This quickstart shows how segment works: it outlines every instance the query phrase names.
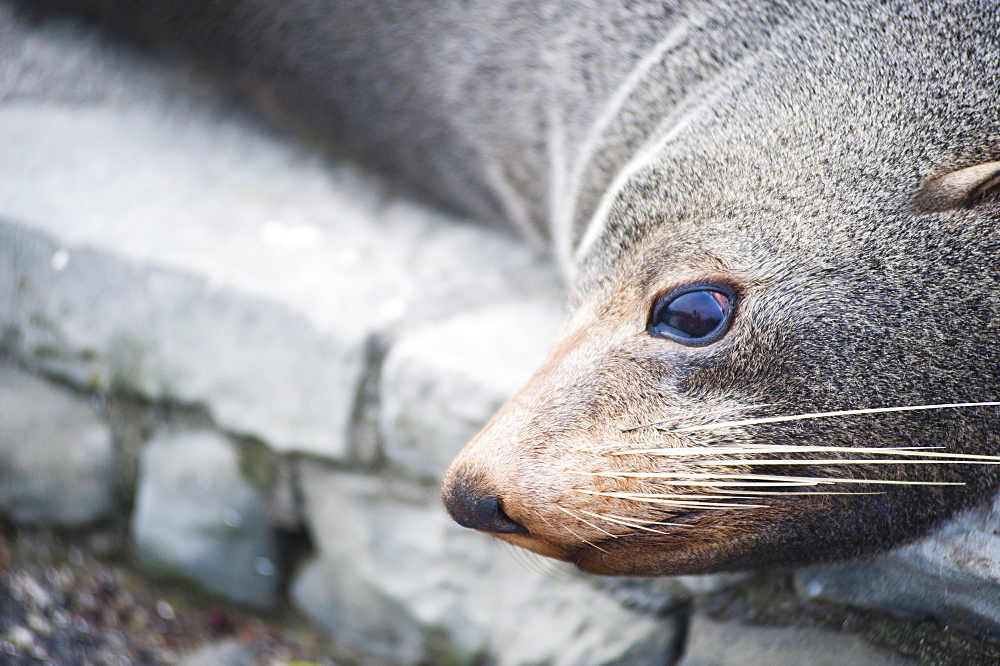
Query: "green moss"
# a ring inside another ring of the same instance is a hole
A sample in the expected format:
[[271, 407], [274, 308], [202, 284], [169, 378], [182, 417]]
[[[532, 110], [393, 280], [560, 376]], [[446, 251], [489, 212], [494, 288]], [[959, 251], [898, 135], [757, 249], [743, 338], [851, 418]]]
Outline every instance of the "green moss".
[[39, 345], [32, 350], [32, 354], [35, 358], [42, 359], [54, 359], [61, 358], [63, 355], [60, 350], [53, 346], [47, 345]]
[[240, 451], [239, 470], [242, 477], [251, 485], [259, 490], [268, 490], [275, 484], [277, 462], [275, 453], [262, 443], [254, 441], [245, 441], [240, 443]]
[[127, 390], [142, 387], [147, 373], [147, 361], [149, 354], [148, 345], [130, 335], [120, 335], [113, 341], [110, 351], [109, 357], [111, 368], [111, 386], [117, 389]]

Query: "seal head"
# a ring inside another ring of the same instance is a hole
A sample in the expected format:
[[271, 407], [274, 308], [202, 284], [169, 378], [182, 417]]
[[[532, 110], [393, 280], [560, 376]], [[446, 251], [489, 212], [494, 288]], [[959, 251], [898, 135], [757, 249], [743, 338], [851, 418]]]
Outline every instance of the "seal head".
[[[595, 574], [672, 575], [848, 559], [906, 542], [959, 508], [980, 500], [996, 483], [1000, 449], [1000, 223], [996, 81], [970, 80], [971, 63], [948, 62], [948, 36], [927, 36], [921, 47], [907, 50], [899, 44], [828, 43], [825, 61], [793, 47], [733, 79], [649, 144], [655, 148], [613, 180], [601, 213], [577, 237], [578, 262], [568, 321], [550, 360], [458, 456], [443, 483], [443, 503], [459, 521], [535, 552], [571, 562]], [[490, 515], [468, 516], [468, 499], [489, 497]], [[971, 45], [957, 60], [986, 58], [993, 42]], [[963, 104], [955, 105], [955, 90], [962, 90]]]
[[[567, 560], [594, 574], [660, 575], [797, 564], [858, 556], [903, 542], [955, 510], [976, 500], [995, 484], [1000, 438], [1000, 410], [996, 405], [867, 412], [864, 408], [900, 407], [982, 402], [998, 384], [996, 275], [977, 266], [997, 216], [993, 185], [997, 165], [979, 165], [931, 180], [894, 219], [884, 218], [880, 247], [824, 243], [824, 234], [781, 237], [765, 233], [737, 235], [738, 222], [716, 220], [713, 233], [657, 228], [632, 245], [604, 274], [611, 276], [576, 293], [574, 312], [551, 358], [457, 458], [443, 485], [444, 504], [458, 521], [544, 555]], [[708, 319], [701, 338], [683, 338], [688, 321], [663, 306], [694, 294], [690, 309]], [[939, 209], [948, 196], [950, 212], [911, 214], [920, 205]], [[925, 233], [926, 228], [947, 222], [953, 234]]]

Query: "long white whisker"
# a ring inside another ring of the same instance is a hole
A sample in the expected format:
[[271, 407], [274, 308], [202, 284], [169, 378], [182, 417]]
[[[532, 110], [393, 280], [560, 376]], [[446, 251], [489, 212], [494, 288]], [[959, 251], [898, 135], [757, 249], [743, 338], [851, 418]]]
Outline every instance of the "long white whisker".
[[[767, 508], [766, 506], [719, 502], [699, 501], [699, 496], [686, 496], [682, 499], [653, 499], [645, 500], [649, 503], [662, 504], [682, 508]], [[575, 515], [573, 516], [582, 522], [587, 522]], [[561, 510], [566, 511], [566, 510], [559, 506]]]
[[719, 429], [774, 423], [788, 422], [800, 420], [871, 414], [959, 408], [986, 407], [1000, 407], [1000, 401], [985, 402], [951, 403], [858, 409], [808, 413], [795, 415], [765, 417], [703, 425], [685, 426], [674, 429], [673, 432], [690, 432]]
[[612, 538], [618, 538], [618, 536], [605, 530], [582, 518], [566, 508], [556, 505], [557, 508], [582, 523], [587, 525], [596, 530]]
[[[784, 482], [788, 485], [810, 485], [844, 483], [855, 483], [889, 485], [964, 486], [962, 482], [912, 481], [904, 480], [877, 480], [833, 477], [821, 477], [817, 478], [807, 477], [776, 476], [772, 477], [761, 475], [718, 475], [710, 474], [700, 475], [663, 472], [630, 472], [596, 473], [575, 472], [573, 473], [607, 478], [628, 479], [669, 479], [671, 485], [727, 486], [729, 481], [714, 483], [713, 479], [751, 480], [751, 483], [735, 484], [745, 486], [765, 485], [769, 486], [780, 485]], [[780, 483], [753, 483], [756, 479], [777, 481]], [[688, 482], [683, 479], [697, 478], [705, 479], [699, 482]]]
[[778, 491], [754, 491], [726, 489], [727, 496], [681, 495], [656, 493], [626, 492], [609, 492], [577, 490], [578, 493], [612, 498], [642, 501], [649, 499], [694, 498], [713, 498], [718, 499], [723, 498], [736, 499], [743, 496], [776, 497], [810, 495], [880, 495], [886, 493], [882, 491], [851, 492], [847, 491], [816, 491], [800, 492]]
[[669, 499], [679, 501], [725, 500], [731, 500], [740, 499], [734, 492], [726, 491], [727, 494], [696, 494], [698, 495], [675, 493], [677, 494], [653, 493], [604, 493], [596, 491], [577, 490], [575, 491], [582, 494], [595, 495], [609, 497], [642, 497], [654, 499]]
[[918, 457], [949, 458], [1000, 461], [1000, 456], [989, 456], [949, 453], [932, 450], [946, 448], [941, 446], [907, 447], [860, 447], [838, 446], [792, 445], [749, 444], [738, 446], [663, 447], [645, 449], [623, 450], [608, 454], [615, 456], [637, 455], [666, 456], [756, 455], [768, 453], [860, 453], [882, 455], [904, 455]]
[[705, 501], [700, 501], [692, 500], [686, 501], [659, 499], [645, 499], [644, 503], [657, 504], [679, 508], [702, 509], [715, 509], [719, 508], [734, 509], [769, 508], [768, 505], [750, 504], [727, 502]]
[[609, 554], [608, 551], [598, 546], [589, 540], [579, 535], [576, 531], [564, 525], [562, 527], [571, 534], [575, 537], [581, 542], [604, 553]]
[[[627, 527], [665, 535], [669, 534], [663, 531], [654, 529], [633, 520], [629, 520], [619, 517], [602, 514], [581, 510], [581, 512], [596, 518]], [[664, 523], [654, 523], [649, 524], [665, 524]]]
[[540, 560], [535, 557], [531, 557], [534, 553], [513, 545], [500, 539], [495, 538], [494, 541], [498, 546], [502, 550], [506, 553], [522, 568], [540, 575], [547, 576], [549, 575], [540, 565]]
[[[736, 406], [707, 411], [698, 413], [699, 417], [714, 416], [734, 412], [755, 410], [771, 406], [770, 402], [749, 407], [743, 406]], [[622, 428], [619, 428], [620, 432], [625, 433], [651, 427], [660, 427], [669, 425], [686, 419], [691, 417], [685, 415], [679, 415], [672, 418], [660, 421]]]
[[802, 459], [780, 460], [705, 460], [689, 461], [684, 464], [693, 465], [718, 466], [772, 466], [795, 465], [875, 465], [896, 464], [919, 465], [945, 464], [982, 465], [995, 465], [1000, 464], [999, 460], [978, 460], [922, 459], [918, 460], [908, 459], [837, 459]]

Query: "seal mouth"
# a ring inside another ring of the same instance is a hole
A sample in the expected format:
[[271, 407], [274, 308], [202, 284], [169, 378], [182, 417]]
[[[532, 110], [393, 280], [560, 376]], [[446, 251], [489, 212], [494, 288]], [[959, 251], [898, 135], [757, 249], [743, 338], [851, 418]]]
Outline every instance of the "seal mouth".
[[500, 534], [493, 536], [510, 544], [524, 549], [545, 557], [567, 562], [579, 567], [578, 562], [587, 558], [584, 549], [578, 548], [570, 550], [565, 547], [550, 542], [543, 538], [528, 534]]
[[[669, 569], [668, 573], [693, 573], [690, 561], [685, 564], [684, 549], [667, 548], [661, 543], [651, 549], [649, 543], [642, 545], [632, 540], [606, 539], [568, 548], [531, 535], [503, 534], [495, 537], [513, 545], [543, 556], [566, 562], [589, 574], [608, 576], [643, 576], [664, 575], [664, 566]], [[650, 557], [643, 557], [642, 552], [647, 550]]]

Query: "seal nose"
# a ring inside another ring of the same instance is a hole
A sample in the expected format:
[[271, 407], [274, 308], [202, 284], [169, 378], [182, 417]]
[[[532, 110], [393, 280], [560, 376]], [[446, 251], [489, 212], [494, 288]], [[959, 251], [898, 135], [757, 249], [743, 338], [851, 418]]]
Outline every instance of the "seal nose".
[[446, 485], [442, 493], [442, 499], [447, 510], [453, 519], [461, 526], [495, 534], [529, 534], [527, 529], [506, 515], [502, 508], [500, 500], [495, 494], [487, 490], [474, 479], [459, 476]]

